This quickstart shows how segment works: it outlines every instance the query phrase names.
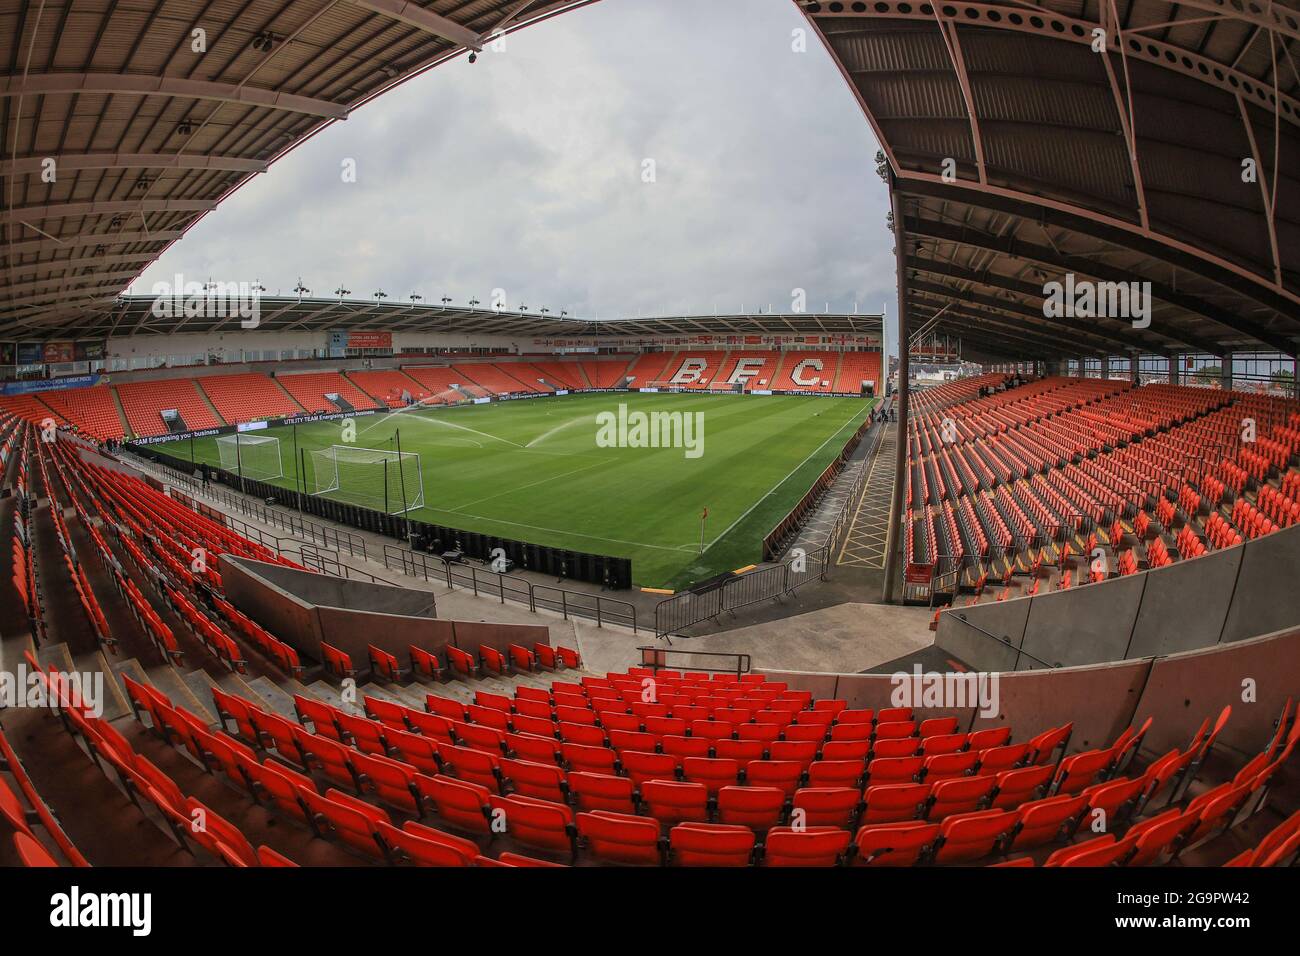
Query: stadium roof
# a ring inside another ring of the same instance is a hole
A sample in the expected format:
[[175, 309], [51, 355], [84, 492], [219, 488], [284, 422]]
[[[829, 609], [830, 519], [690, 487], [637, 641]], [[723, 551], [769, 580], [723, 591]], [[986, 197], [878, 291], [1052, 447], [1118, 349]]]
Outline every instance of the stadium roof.
[[[1294, 4], [1248, 0], [1091, 0], [933, 5], [906, 0], [831, 3], [797, 0], [821, 35], [877, 133], [895, 189], [911, 326], [962, 337], [972, 349], [1013, 358], [1266, 348], [1294, 354], [1300, 346], [1300, 20]], [[135, 306], [115, 301], [125, 286], [221, 199], [295, 145], [396, 84], [507, 31], [595, 0], [357, 0], [226, 3], [166, 0], [151, 4], [11, 0], [0, 13], [0, 98], [6, 149], [0, 157], [0, 337], [49, 337], [54, 331], [116, 323]], [[1045, 317], [1042, 286], [1069, 273], [1096, 282], [1149, 281], [1154, 303], [1149, 328], [1124, 321]], [[193, 52], [193, 29], [206, 29], [207, 52]], [[1107, 53], [1092, 52], [1102, 29]], [[49, 157], [58, 175], [45, 182]], [[1242, 177], [1247, 160], [1258, 175]]]
[[[797, 336], [881, 333], [882, 316], [802, 313], [783, 314], [767, 313], [643, 318], [593, 319], [428, 304], [261, 296], [258, 301], [258, 329], [262, 331], [292, 331], [363, 330], [542, 337], [586, 336], [755, 335]], [[58, 337], [87, 338], [131, 335], [234, 331], [240, 328], [240, 317], [233, 309], [221, 314], [184, 316], [178, 307], [175, 318], [155, 315], [153, 295], [120, 296], [108, 309], [65, 318], [50, 330]]]
[[504, 33], [594, 0], [331, 0], [246, 0], [134, 0], [8, 0], [0, 6], [0, 109], [4, 137], [0, 169], [0, 335], [46, 334], [48, 327], [73, 315], [102, 310], [139, 273], [225, 197], [294, 146], [391, 87]]
[[[919, 3], [913, 0], [831, 3], [803, 0], [802, 5], [854, 91], [884, 150], [881, 174], [894, 181], [911, 325], [962, 336], [964, 342], [1007, 358], [1274, 349], [1295, 355], [1300, 339], [1300, 17], [1294, 4], [1248, 0], [1049, 0], [1043, 3]], [[1070, 274], [1093, 283], [1149, 282], [1153, 305], [1148, 328], [1122, 320], [1045, 317], [1044, 285]]]

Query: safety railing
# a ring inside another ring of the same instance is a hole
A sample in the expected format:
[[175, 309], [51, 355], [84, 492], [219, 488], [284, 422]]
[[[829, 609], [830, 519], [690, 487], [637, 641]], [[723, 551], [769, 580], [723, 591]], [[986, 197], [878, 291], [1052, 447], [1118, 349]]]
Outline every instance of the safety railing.
[[756, 569], [725, 579], [711, 587], [681, 592], [660, 602], [655, 608], [655, 633], [658, 638], [665, 639], [690, 627], [763, 601], [777, 599], [793, 593], [805, 585], [827, 577], [831, 546], [827, 544], [813, 551], [790, 556], [779, 564]]
[[966, 614], [958, 611], [948, 611], [947, 614], [973, 630], [986, 639], [1001, 645], [1017, 655], [1013, 666], [1007, 670], [1019, 670], [1022, 657], [1027, 659], [1045, 668], [1055, 669], [1062, 665], [1047, 662], [1028, 651], [991, 632], [970, 620]]
[[633, 604], [598, 594], [533, 583], [522, 577], [479, 567], [461, 562], [453, 562], [437, 556], [385, 544], [383, 551], [384, 567], [427, 582], [443, 584], [449, 588], [467, 590], [478, 596], [497, 597], [503, 605], [507, 600], [525, 605], [534, 613], [540, 609], [559, 613], [566, 620], [573, 617], [591, 620], [599, 627], [609, 624], [631, 628], [634, 633], [638, 632], [637, 608]]
[[219, 503], [245, 517], [277, 529], [297, 538], [364, 559], [368, 556], [365, 538], [348, 531], [320, 524], [299, 514], [280, 510], [249, 498], [215, 482], [208, 482], [158, 461], [148, 463], [150, 468], [163, 472], [169, 482], [186, 489], [191, 493]]
[[[649, 668], [656, 673], [660, 670], [687, 672], [733, 673], [738, 677], [751, 671], [751, 655], [740, 653], [682, 650], [665, 648], [661, 645], [637, 647], [641, 657], [641, 666]], [[701, 666], [705, 658], [719, 658], [726, 662], [728, 666]], [[691, 663], [680, 663], [683, 658]]]

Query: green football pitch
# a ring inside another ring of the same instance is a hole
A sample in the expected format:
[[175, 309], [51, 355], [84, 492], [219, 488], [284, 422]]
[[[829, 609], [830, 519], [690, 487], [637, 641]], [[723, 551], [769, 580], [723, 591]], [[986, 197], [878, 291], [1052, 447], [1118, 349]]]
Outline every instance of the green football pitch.
[[[273, 446], [242, 445], [248, 438], [277, 437], [283, 477], [273, 482], [294, 489], [301, 461], [308, 491], [341, 486], [324, 494], [342, 500], [396, 511], [416, 498], [413, 458], [400, 467], [394, 457], [322, 452], [337, 444], [392, 453], [399, 440], [402, 453], [417, 453], [424, 503], [408, 513], [414, 519], [544, 545], [632, 559], [633, 581], [639, 586], [675, 588], [761, 560], [761, 540], [809, 488], [866, 417], [872, 401], [847, 398], [646, 393], [603, 393], [425, 409], [353, 418], [354, 440], [347, 443], [347, 421], [335, 420], [255, 431], [241, 439], [240, 459], [254, 478], [254, 461], [264, 466]], [[637, 413], [681, 413], [676, 436], [692, 447], [630, 447], [648, 443], [648, 432], [637, 432]], [[193, 440], [193, 459], [221, 466], [216, 437]], [[177, 459], [190, 458], [189, 441], [160, 448]], [[624, 431], [617, 430], [620, 404], [626, 414]], [[364, 464], [341, 463], [352, 457], [372, 459]]]

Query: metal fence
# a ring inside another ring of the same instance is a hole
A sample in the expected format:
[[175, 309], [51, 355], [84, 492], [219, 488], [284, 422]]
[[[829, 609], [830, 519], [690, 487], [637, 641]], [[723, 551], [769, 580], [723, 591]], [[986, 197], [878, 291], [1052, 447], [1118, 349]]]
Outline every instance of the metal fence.
[[[641, 666], [649, 668], [656, 673], [661, 669], [682, 672], [694, 672], [733, 673], [738, 677], [750, 672], [751, 668], [751, 659], [749, 654], [729, 652], [715, 652], [669, 649], [656, 645], [654, 646], [641, 646], [637, 648], [641, 656]], [[720, 658], [726, 666], [710, 666], [703, 661], [708, 658]]]
[[825, 580], [828, 574], [831, 546], [827, 544], [803, 555], [795, 555], [778, 564], [748, 572], [724, 580], [714, 587], [692, 591], [685, 591], [661, 601], [655, 608], [655, 635], [664, 640], [694, 625], [715, 619], [723, 613], [734, 613], [741, 608], [768, 600], [779, 599], [814, 581]]
[[449, 589], [469, 590], [476, 596], [497, 597], [503, 605], [507, 600], [525, 605], [533, 612], [543, 609], [559, 613], [566, 620], [573, 617], [591, 620], [599, 627], [607, 623], [631, 628], [635, 634], [638, 630], [637, 610], [634, 604], [593, 593], [567, 589], [551, 585], [535, 584], [520, 576], [496, 572], [465, 563], [447, 561], [441, 557], [385, 544], [383, 551], [384, 567], [424, 581], [445, 584]]
[[282, 511], [235, 493], [224, 486], [210, 482], [205, 484], [201, 479], [159, 462], [151, 462], [150, 466], [164, 473], [168, 480], [194, 494], [220, 503], [244, 516], [275, 528], [295, 537], [356, 557], [367, 558], [367, 549], [365, 539], [348, 531], [315, 522], [298, 513]]

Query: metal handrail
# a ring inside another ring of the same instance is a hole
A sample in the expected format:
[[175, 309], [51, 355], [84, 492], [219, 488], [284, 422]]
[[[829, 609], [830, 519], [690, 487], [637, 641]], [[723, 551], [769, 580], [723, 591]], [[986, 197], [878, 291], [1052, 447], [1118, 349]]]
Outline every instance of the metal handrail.
[[977, 624], [969, 620], [965, 613], [950, 611], [957, 620], [976, 630], [990, 639], [1014, 651], [1019, 655], [1025, 655], [1035, 662], [1049, 668], [1056, 669], [1060, 668], [1061, 664], [1053, 664], [1043, 660], [1032, 653], [1014, 645]]
[[665, 648], [659, 645], [651, 645], [637, 647], [641, 655], [642, 665], [657, 673], [661, 669], [697, 672], [722, 672], [723, 668], [685, 665], [675, 665], [668, 667], [667, 656], [671, 654], [692, 657], [716, 657], [734, 659], [735, 666], [724, 669], [728, 672], [734, 672], [738, 677], [751, 671], [751, 658], [749, 654], [742, 653], [682, 650]]
[[545, 584], [535, 584], [517, 575], [481, 570], [469, 564], [448, 561], [442, 557], [386, 544], [383, 549], [383, 567], [426, 581], [439, 581], [451, 589], [458, 587], [471, 591], [475, 595], [497, 596], [503, 605], [507, 599], [525, 605], [535, 614], [540, 608], [559, 612], [566, 621], [571, 616], [593, 620], [598, 628], [607, 623], [631, 628], [637, 634], [639, 626], [636, 605], [589, 592], [578, 591]]

